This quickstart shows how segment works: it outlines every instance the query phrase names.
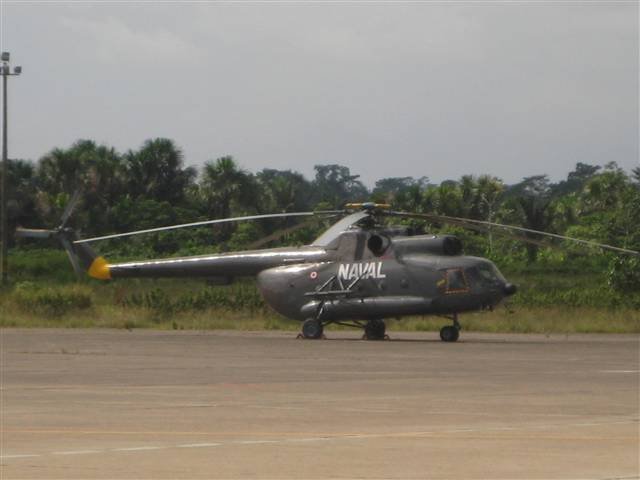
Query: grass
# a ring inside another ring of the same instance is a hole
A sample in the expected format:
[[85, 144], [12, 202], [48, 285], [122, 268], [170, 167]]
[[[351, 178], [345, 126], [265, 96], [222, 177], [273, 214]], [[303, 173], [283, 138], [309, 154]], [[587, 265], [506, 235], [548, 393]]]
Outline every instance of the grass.
[[194, 313], [185, 313], [168, 316], [158, 317], [156, 313], [147, 309], [127, 309], [111, 306], [93, 308], [89, 311], [78, 311], [69, 313], [62, 317], [51, 317], [29, 314], [19, 310], [8, 309], [0, 315], [0, 327], [43, 328], [116, 328], [120, 329], [149, 328], [164, 330], [210, 330], [214, 329], [235, 330], [297, 330], [298, 324], [274, 316], [252, 315], [247, 312], [237, 312], [219, 309]]
[[[299, 323], [282, 318], [263, 305], [252, 283], [246, 282], [228, 287], [207, 287], [196, 281], [174, 281], [132, 280], [125, 282], [106, 284], [92, 283], [77, 285], [72, 284], [60, 285], [23, 283], [0, 294], [0, 327], [135, 328], [207, 330], [219, 329], [242, 330], [299, 330]], [[625, 307], [567, 306], [559, 305], [519, 305], [515, 301], [507, 307], [497, 307], [494, 312], [472, 313], [461, 315], [461, 322], [465, 331], [490, 332], [536, 333], [640, 333], [640, 309]], [[389, 331], [437, 331], [449, 321], [439, 317], [411, 317], [395, 321], [388, 321]]]
[[[512, 310], [502, 307], [493, 312], [471, 313], [460, 316], [460, 321], [465, 331], [500, 333], [640, 333], [640, 311], [633, 309], [625, 309], [613, 310], [588, 307], [525, 307]], [[390, 323], [390, 330], [403, 331], [432, 331], [439, 330], [443, 325], [443, 319], [435, 317], [401, 319], [398, 323]]]
[[[211, 309], [195, 312], [186, 312], [160, 317], [154, 311], [144, 308], [123, 308], [115, 306], [104, 306], [68, 313], [61, 317], [37, 315], [12, 308], [4, 309], [0, 315], [0, 327], [92, 328], [144, 329], [177, 330], [239, 330], [246, 331], [269, 330], [297, 331], [300, 323], [279, 317], [275, 314], [221, 309]], [[529, 307], [510, 312], [502, 307], [491, 313], [473, 313], [460, 316], [464, 331], [503, 333], [640, 333], [640, 313], [636, 310], [613, 310], [589, 308], [535, 307]], [[404, 319], [387, 321], [389, 331], [437, 331], [449, 321], [439, 317], [409, 317]], [[345, 329], [339, 326], [331, 326], [330, 329]]]

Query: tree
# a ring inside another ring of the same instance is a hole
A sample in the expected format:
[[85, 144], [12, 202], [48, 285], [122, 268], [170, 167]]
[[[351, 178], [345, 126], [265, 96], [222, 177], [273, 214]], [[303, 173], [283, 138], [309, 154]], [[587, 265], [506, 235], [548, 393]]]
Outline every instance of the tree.
[[602, 168], [599, 166], [595, 166], [579, 162], [578, 162], [574, 170], [568, 174], [567, 179], [558, 183], [554, 188], [554, 196], [562, 196], [581, 191], [588, 180], [594, 176]]
[[316, 203], [323, 202], [327, 202], [335, 208], [341, 208], [346, 202], [353, 202], [366, 201], [368, 197], [369, 193], [366, 187], [358, 179], [360, 175], [352, 175], [348, 167], [335, 164], [329, 165], [317, 165], [313, 167], [316, 171], [315, 178], [312, 185], [314, 190]]
[[310, 184], [300, 173], [289, 170], [284, 171], [272, 169], [264, 169], [256, 175], [256, 179], [260, 187], [260, 201], [257, 206], [261, 212], [284, 212], [308, 210], [311, 206], [310, 197], [309, 193], [311, 188]]
[[395, 208], [411, 212], [419, 212], [422, 210], [423, 196], [423, 188], [418, 182], [413, 184], [397, 192], [394, 202], [395, 204]]
[[192, 167], [185, 168], [182, 153], [172, 140], [161, 138], [147, 140], [138, 152], [130, 151], [124, 157], [126, 171], [128, 192], [132, 197], [143, 197], [161, 202], [166, 201], [173, 205], [184, 201], [188, 189], [193, 183], [198, 172]]
[[35, 203], [36, 197], [35, 170], [34, 165], [30, 162], [23, 160], [8, 160], [7, 168], [8, 172], [7, 185], [7, 207], [8, 229], [9, 233], [8, 237], [10, 245], [13, 241], [12, 233], [16, 225], [35, 226], [40, 226], [41, 220], [37, 218], [38, 216]]
[[397, 198], [400, 196], [404, 196], [408, 190], [417, 187], [419, 191], [428, 184], [428, 177], [421, 177], [417, 179], [413, 177], [389, 177], [377, 181], [373, 190], [372, 195], [375, 200], [382, 203], [395, 203]]
[[637, 222], [640, 215], [640, 189], [625, 172], [614, 165], [610, 164], [606, 166], [603, 172], [591, 178], [584, 188], [579, 198], [580, 217], [580, 235], [599, 241], [639, 249], [640, 245], [640, 227]]
[[[483, 175], [478, 178], [477, 183], [476, 195], [474, 199], [474, 214], [476, 211], [479, 218], [490, 222], [494, 222], [496, 214], [500, 204], [504, 190], [504, 185], [500, 179], [489, 175]], [[489, 252], [493, 251], [493, 237], [491, 228], [490, 227], [488, 232]]]
[[[246, 210], [254, 208], [257, 199], [255, 182], [252, 176], [247, 172], [239, 167], [232, 156], [225, 156], [212, 161], [208, 161], [204, 167], [200, 183], [200, 193], [205, 203], [207, 215], [214, 218], [230, 218], [234, 209], [238, 214], [247, 213]], [[222, 224], [219, 229], [223, 240], [228, 239], [233, 229], [233, 224]]]
[[499, 178], [488, 175], [481, 175], [477, 181], [477, 193], [475, 198], [476, 208], [481, 219], [493, 221], [498, 207], [505, 189], [503, 182]]
[[463, 175], [458, 183], [462, 204], [461, 216], [472, 218], [477, 218], [479, 213], [478, 210], [479, 207], [478, 202], [478, 185], [474, 176], [470, 175]]
[[75, 211], [73, 223], [84, 225], [84, 233], [93, 233], [104, 230], [109, 224], [110, 210], [118, 199], [125, 191], [126, 187], [121, 157], [113, 148], [97, 144], [90, 140], [80, 140], [67, 149], [54, 149], [40, 160], [37, 167], [36, 180], [38, 190], [37, 199], [38, 209], [45, 218], [46, 225], [53, 225], [59, 222], [62, 210], [76, 190], [81, 190], [83, 194], [83, 208]]
[[438, 186], [429, 186], [423, 193], [423, 210], [425, 212], [457, 217], [464, 216], [464, 206], [463, 202], [462, 191], [458, 182], [451, 180], [445, 180]]
[[[523, 181], [509, 188], [507, 192], [509, 199], [506, 206], [507, 212], [511, 207], [516, 214], [516, 219], [511, 218], [511, 222], [518, 223], [522, 226], [529, 229], [543, 231], [548, 231], [552, 224], [554, 219], [551, 194], [552, 189], [547, 175], [534, 175], [536, 176], [525, 177]], [[527, 244], [526, 247], [528, 260], [530, 264], [536, 261], [538, 255], [539, 247], [534, 244]], [[527, 234], [528, 237], [535, 238], [535, 234]]]
[[621, 207], [625, 193], [630, 184], [630, 180], [626, 173], [615, 165], [609, 164], [607, 168], [601, 173], [591, 178], [585, 185], [581, 196], [584, 209], [587, 213], [602, 210], [609, 211]]
[[65, 192], [70, 194], [82, 186], [83, 174], [86, 169], [86, 164], [82, 161], [87, 159], [81, 154], [86, 151], [88, 144], [84, 141], [78, 141], [70, 149], [64, 149], [56, 148], [40, 159], [37, 169], [38, 185], [40, 190], [54, 195]]

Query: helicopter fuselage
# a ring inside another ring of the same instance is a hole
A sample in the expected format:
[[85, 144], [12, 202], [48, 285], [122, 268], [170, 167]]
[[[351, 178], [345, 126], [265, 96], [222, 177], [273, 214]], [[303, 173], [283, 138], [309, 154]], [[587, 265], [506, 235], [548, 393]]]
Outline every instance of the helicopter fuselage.
[[[438, 244], [442, 248], [451, 237], [420, 236], [388, 238], [362, 231], [344, 232], [337, 245], [332, 260], [275, 267], [261, 271], [257, 277], [258, 285], [265, 300], [275, 311], [287, 317], [300, 320], [315, 317], [327, 321], [397, 317], [425, 314], [447, 314], [474, 310], [491, 309], [510, 293], [510, 287], [492, 262], [482, 258], [460, 255], [459, 250], [453, 249], [448, 254], [435, 251]], [[357, 247], [363, 243], [368, 247], [360, 249], [360, 255], [345, 246]], [[384, 245], [383, 251], [370, 248], [372, 243]]]

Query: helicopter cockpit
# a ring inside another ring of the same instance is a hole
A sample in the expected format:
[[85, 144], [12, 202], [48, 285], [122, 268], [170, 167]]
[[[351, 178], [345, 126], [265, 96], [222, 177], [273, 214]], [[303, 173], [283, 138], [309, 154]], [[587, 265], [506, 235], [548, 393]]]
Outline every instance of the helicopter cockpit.
[[504, 277], [493, 263], [484, 261], [478, 263], [475, 267], [473, 267], [478, 274], [478, 278], [480, 282], [487, 286], [500, 286], [505, 284], [506, 280]]

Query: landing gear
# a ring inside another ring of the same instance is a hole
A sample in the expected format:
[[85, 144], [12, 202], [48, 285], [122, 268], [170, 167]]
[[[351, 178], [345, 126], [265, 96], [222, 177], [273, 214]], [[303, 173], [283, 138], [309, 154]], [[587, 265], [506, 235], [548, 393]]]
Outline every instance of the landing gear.
[[384, 320], [380, 319], [370, 319], [364, 327], [365, 335], [364, 333], [364, 338], [368, 340], [384, 340], [385, 338], [386, 326]]
[[323, 334], [323, 326], [321, 321], [317, 319], [313, 318], [309, 318], [304, 321], [302, 325], [302, 330], [299, 336], [306, 339], [318, 339], [322, 338]]
[[440, 337], [442, 341], [447, 342], [454, 342], [458, 340], [459, 336], [459, 331], [453, 326], [444, 326], [440, 331]]
[[330, 324], [335, 324], [350, 327], [364, 329], [363, 339], [370, 340], [384, 340], [389, 338], [386, 334], [386, 326], [383, 319], [371, 319], [365, 322], [364, 320], [356, 320], [351, 322], [333, 321], [325, 321], [324, 324], [321, 320], [314, 318], [308, 318], [303, 322], [301, 331], [296, 338], [311, 339], [316, 339], [325, 338], [323, 334], [324, 326]]
[[440, 331], [440, 337], [442, 341], [447, 342], [453, 342], [457, 341], [459, 337], [459, 333], [461, 326], [458, 321], [458, 317], [456, 313], [453, 316], [453, 325], [443, 327]]

